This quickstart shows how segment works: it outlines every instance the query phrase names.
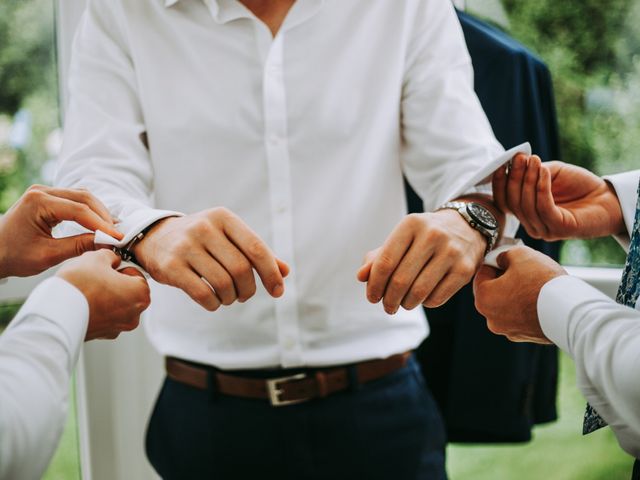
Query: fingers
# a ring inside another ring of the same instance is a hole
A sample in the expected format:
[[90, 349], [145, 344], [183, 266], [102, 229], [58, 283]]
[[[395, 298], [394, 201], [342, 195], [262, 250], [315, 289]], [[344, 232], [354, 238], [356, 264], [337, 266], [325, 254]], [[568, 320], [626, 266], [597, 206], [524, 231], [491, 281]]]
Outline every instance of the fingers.
[[439, 307], [445, 303], [457, 292], [470, 281], [471, 276], [455, 270], [452, 270], [446, 273], [423, 303], [424, 307], [432, 308]]
[[280, 272], [283, 277], [286, 278], [290, 272], [290, 268], [287, 263], [282, 260], [278, 258], [276, 258], [277, 265]]
[[[81, 255], [86, 252], [95, 250], [94, 235], [93, 233], [84, 234], [57, 239], [52, 239], [50, 243], [50, 252], [47, 256], [49, 266], [56, 265], [64, 261]], [[118, 256], [114, 254], [115, 257], [119, 258]]]
[[515, 247], [514, 249], [506, 251], [500, 254], [496, 259], [497, 264], [501, 270], [506, 271], [509, 267], [511, 263], [513, 254], [519, 250]]
[[398, 309], [401, 303], [408, 296], [408, 300], [404, 302], [404, 305], [411, 305], [416, 306], [424, 300], [430, 292], [425, 290], [420, 282], [414, 285], [426, 262], [425, 270], [430, 271], [427, 275], [433, 279], [438, 276], [438, 268], [434, 268], [434, 264], [428, 263], [432, 254], [432, 249], [424, 243], [415, 241], [406, 253], [393, 273], [384, 292], [383, 305], [386, 312], [393, 315]]
[[132, 267], [128, 267], [121, 270], [119, 270], [119, 273], [129, 276], [134, 277], [139, 277], [143, 279], [145, 279], [145, 278], [142, 272], [141, 272], [136, 268]]
[[478, 296], [477, 289], [481, 287], [491, 280], [495, 280], [500, 275], [500, 271], [488, 265], [482, 265], [476, 274], [474, 278], [473, 285], [473, 290], [474, 296]]
[[521, 199], [524, 179], [528, 160], [526, 155], [522, 154], [519, 154], [514, 157], [510, 170], [506, 187], [506, 200], [508, 209], [520, 220], [523, 216], [521, 205]]
[[183, 273], [179, 278], [176, 286], [185, 292], [195, 301], [208, 311], [214, 311], [218, 309], [222, 303], [211, 286], [206, 283], [197, 272], [189, 271]]
[[541, 162], [540, 158], [536, 156], [532, 156], [529, 160], [524, 177], [521, 199], [521, 206], [522, 216], [520, 220], [527, 232], [534, 238], [540, 238], [544, 236], [546, 228], [538, 213], [537, 202], [538, 204], [537, 196], [539, 176], [541, 169]]
[[214, 262], [201, 258], [195, 263], [191, 263], [194, 269], [207, 279], [217, 293], [224, 305], [230, 305], [227, 300], [244, 302], [253, 296], [256, 291], [256, 285], [252, 265], [242, 252], [222, 234], [213, 234], [206, 245], [209, 254]]
[[383, 297], [390, 279], [413, 240], [413, 231], [408, 226], [406, 221], [402, 221], [395, 229], [381, 248], [373, 261], [371, 268], [367, 285], [367, 297], [370, 302], [375, 303], [379, 302]]
[[[553, 196], [552, 185], [552, 180], [550, 170], [544, 165], [542, 165], [539, 175], [536, 194], [537, 198], [537, 211], [541, 221], [546, 225], [554, 225], [560, 223], [562, 220], [562, 214], [556, 204]], [[548, 228], [545, 228], [545, 239], [549, 236], [549, 232]]]
[[507, 204], [506, 193], [506, 187], [508, 178], [507, 173], [507, 164], [497, 170], [493, 175], [492, 180], [493, 199], [497, 207], [503, 212], [510, 212]]
[[364, 259], [363, 264], [360, 268], [357, 273], [357, 279], [361, 282], [367, 282], [369, 278], [374, 259], [375, 259], [379, 252], [380, 248], [370, 251], [366, 254]]
[[402, 301], [403, 308], [410, 310], [425, 302], [448, 271], [450, 267], [447, 257], [441, 257], [432, 260], [425, 266], [416, 279], [411, 288]]
[[244, 255], [249, 261], [258, 274], [266, 290], [275, 298], [280, 297], [284, 292], [284, 286], [283, 275], [280, 268], [285, 266], [280, 265], [269, 248], [249, 227], [236, 217], [231, 217], [224, 224], [224, 233], [229, 239]]
[[107, 208], [94, 196], [87, 189], [65, 189], [38, 185], [34, 185], [32, 188], [40, 190], [50, 195], [71, 200], [75, 202], [85, 204], [100, 217], [107, 222], [112, 222], [112, 218]]
[[110, 221], [107, 221], [102, 218], [86, 204], [73, 201], [44, 193], [44, 207], [48, 213], [46, 220], [52, 227], [64, 220], [73, 221], [92, 231], [100, 230], [119, 239], [123, 237], [121, 233], [117, 231]]
[[[214, 258], [204, 252], [190, 256], [189, 261], [191, 268], [211, 286], [217, 297], [223, 305], [230, 305], [237, 300], [244, 301], [252, 296], [255, 292], [255, 284], [251, 267], [246, 259], [239, 252], [235, 256], [231, 252], [227, 251], [218, 253], [218, 258], [222, 257], [227, 259], [227, 266], [221, 263]], [[228, 258], [232, 258], [235, 263], [229, 262]], [[232, 245], [230, 245], [232, 249], [236, 248]]]

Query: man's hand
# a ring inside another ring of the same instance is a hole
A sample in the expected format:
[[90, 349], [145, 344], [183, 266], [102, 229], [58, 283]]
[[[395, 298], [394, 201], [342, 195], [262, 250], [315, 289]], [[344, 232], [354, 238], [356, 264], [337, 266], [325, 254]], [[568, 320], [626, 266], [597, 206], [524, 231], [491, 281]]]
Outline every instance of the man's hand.
[[134, 248], [134, 253], [138, 261], [155, 280], [181, 289], [207, 310], [214, 311], [221, 305], [229, 305], [236, 301], [245, 302], [255, 294], [256, 286], [253, 270], [256, 271], [268, 293], [276, 299], [284, 293], [284, 277], [289, 273], [289, 267], [275, 256], [266, 244], [237, 216], [225, 208], [214, 208], [183, 217], [174, 217], [161, 220]]
[[114, 339], [123, 331], [129, 331], [134, 329], [138, 326], [141, 313], [150, 305], [150, 293], [148, 285], [142, 274], [133, 268], [129, 268], [119, 272], [115, 270], [121, 263], [120, 257], [108, 250], [87, 253], [78, 258], [71, 261], [60, 268], [56, 275], [67, 281], [80, 290], [88, 301], [90, 313], [88, 329], [85, 341], [101, 338], [108, 339]]
[[91, 231], [100, 230], [118, 239], [122, 238], [122, 234], [116, 230], [108, 210], [93, 196], [88, 191], [80, 190], [61, 189], [34, 185], [0, 219], [0, 278], [11, 276], [30, 276], [41, 272], [65, 260], [91, 250], [95, 250], [93, 233], [58, 239], [52, 238], [52, 230], [56, 225], [65, 220], [74, 221]]
[[362, 282], [367, 282], [367, 297], [370, 302], [376, 303], [382, 300], [386, 312], [394, 315], [400, 306], [408, 310], [422, 304], [427, 307], [437, 307], [444, 303], [463, 286], [469, 282], [477, 270], [482, 260], [487, 243], [486, 238], [466, 222], [457, 211], [448, 209], [431, 213], [413, 214], [409, 215], [395, 228], [382, 247], [372, 251], [366, 255], [364, 264], [357, 273], [357, 278]]
[[615, 191], [607, 182], [585, 169], [560, 162], [548, 162], [543, 164], [539, 157], [520, 154], [515, 157], [508, 175], [504, 166], [493, 175], [493, 192], [496, 205], [504, 211], [513, 213], [520, 221], [530, 236], [547, 240], [600, 237], [624, 232], [625, 228], [621, 208]]
[[488, 327], [491, 332], [502, 335], [515, 342], [551, 343], [545, 336], [540, 326], [537, 311], [537, 302], [540, 290], [549, 281], [566, 273], [562, 267], [545, 255], [527, 247], [517, 247], [499, 255], [497, 262], [503, 272], [487, 265], [482, 266], [475, 277], [473, 286], [476, 308], [487, 320]]

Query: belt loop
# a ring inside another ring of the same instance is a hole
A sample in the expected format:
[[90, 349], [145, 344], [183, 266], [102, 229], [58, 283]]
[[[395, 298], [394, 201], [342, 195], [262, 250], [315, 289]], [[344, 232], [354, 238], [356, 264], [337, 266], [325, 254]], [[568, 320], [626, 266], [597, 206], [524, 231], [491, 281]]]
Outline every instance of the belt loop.
[[320, 398], [325, 398], [329, 393], [327, 380], [326, 373], [318, 369], [315, 373], [315, 377], [317, 385], [318, 390], [318, 394]]
[[216, 370], [210, 368], [207, 372], [207, 391], [211, 402], [216, 402], [219, 397], [219, 389], [216, 374]]
[[347, 368], [346, 366], [349, 383], [349, 390], [352, 392], [357, 392], [360, 388], [360, 384], [358, 376], [357, 367], [356, 365], [349, 365]]

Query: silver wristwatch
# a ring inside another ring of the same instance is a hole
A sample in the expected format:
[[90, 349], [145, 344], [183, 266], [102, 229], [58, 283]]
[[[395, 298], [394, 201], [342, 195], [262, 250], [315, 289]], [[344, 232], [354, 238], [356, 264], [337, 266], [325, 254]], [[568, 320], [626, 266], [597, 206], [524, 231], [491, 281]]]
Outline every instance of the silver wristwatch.
[[492, 250], [497, 240], [499, 233], [499, 225], [494, 215], [486, 208], [479, 203], [455, 201], [445, 203], [436, 210], [449, 209], [457, 210], [464, 219], [468, 222], [470, 226], [478, 231], [487, 238], [487, 246], [485, 254]]

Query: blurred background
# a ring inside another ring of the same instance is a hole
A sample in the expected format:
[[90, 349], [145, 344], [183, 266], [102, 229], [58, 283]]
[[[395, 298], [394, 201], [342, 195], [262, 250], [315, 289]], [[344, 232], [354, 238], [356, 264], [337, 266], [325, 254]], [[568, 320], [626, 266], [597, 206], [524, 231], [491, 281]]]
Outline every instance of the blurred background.
[[[509, 33], [541, 58], [552, 72], [560, 127], [562, 159], [604, 175], [640, 167], [640, 0], [466, 0], [466, 11], [490, 22]], [[61, 143], [59, 89], [55, 43], [55, 0], [1, 0], [0, 5], [0, 212], [5, 212], [31, 183], [51, 183]], [[576, 389], [572, 362], [563, 355], [561, 359], [560, 421], [535, 429], [535, 440], [525, 445], [511, 446], [450, 446], [448, 454], [449, 472], [453, 480], [480, 479], [629, 479], [632, 460], [619, 449], [610, 431], [605, 429], [583, 439], [580, 434], [584, 401]], [[564, 242], [561, 257], [563, 264], [586, 266], [620, 266], [626, 255], [612, 239]], [[45, 479], [80, 479], [75, 416], [71, 414], [62, 444]], [[0, 325], [7, 323], [20, 305], [0, 305]]]

